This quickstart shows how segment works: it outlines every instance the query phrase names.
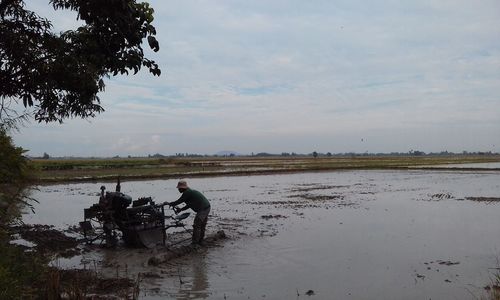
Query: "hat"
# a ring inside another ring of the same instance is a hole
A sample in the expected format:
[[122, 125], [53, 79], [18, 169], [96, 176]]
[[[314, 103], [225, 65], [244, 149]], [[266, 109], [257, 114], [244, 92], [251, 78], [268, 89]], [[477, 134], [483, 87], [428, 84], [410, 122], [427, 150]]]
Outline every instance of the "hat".
[[184, 180], [180, 180], [177, 185], [178, 190], [180, 188], [188, 188], [187, 182]]

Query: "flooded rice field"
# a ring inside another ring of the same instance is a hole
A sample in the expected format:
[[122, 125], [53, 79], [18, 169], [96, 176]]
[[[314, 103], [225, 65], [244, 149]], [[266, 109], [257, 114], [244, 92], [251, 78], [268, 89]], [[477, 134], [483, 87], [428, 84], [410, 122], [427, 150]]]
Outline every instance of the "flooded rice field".
[[493, 162], [489, 163], [475, 163], [455, 164], [438, 165], [426, 166], [419, 166], [419, 168], [447, 168], [454, 169], [452, 168], [459, 169], [487, 169], [494, 170], [492, 169], [499, 170], [500, 168], [500, 163], [498, 162]]
[[[212, 204], [207, 231], [224, 230], [229, 239], [166, 263], [152, 266], [147, 261], [161, 249], [127, 249], [120, 245], [117, 249], [95, 248], [72, 258], [60, 258], [56, 263], [63, 268], [90, 266], [109, 274], [121, 273], [134, 278], [141, 272], [140, 299], [477, 299], [484, 295], [484, 287], [490, 283], [500, 258], [500, 172], [437, 171], [352, 171], [187, 179], [190, 186], [204, 193]], [[35, 206], [36, 213], [24, 215], [25, 222], [35, 224], [52, 224], [63, 230], [83, 220], [83, 209], [97, 202], [100, 182], [63, 185], [41, 186], [31, 196], [39, 201]], [[152, 196], [158, 202], [177, 200], [179, 194], [175, 188], [176, 180], [122, 182], [122, 191], [136, 199], [143, 196]], [[171, 237], [190, 237], [188, 232], [171, 233]], [[114, 190], [114, 184], [106, 183], [108, 190]], [[186, 221], [191, 226], [193, 215]]]

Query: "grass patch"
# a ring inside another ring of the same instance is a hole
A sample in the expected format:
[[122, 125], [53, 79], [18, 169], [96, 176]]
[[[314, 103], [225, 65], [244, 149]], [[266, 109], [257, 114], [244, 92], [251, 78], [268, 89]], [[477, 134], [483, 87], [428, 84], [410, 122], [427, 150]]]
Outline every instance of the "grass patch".
[[[70, 250], [76, 247], [75, 242], [66, 237], [62, 240], [63, 233], [41, 225], [42, 228], [32, 228], [31, 235], [35, 239], [37, 247], [32, 248], [11, 244], [10, 240], [13, 232], [2, 231], [0, 238], [0, 299], [108, 299], [107, 295], [113, 295], [121, 299], [138, 299], [140, 277], [135, 280], [124, 277], [108, 278], [104, 277], [95, 270], [82, 269], [64, 270], [49, 266], [49, 262], [56, 254], [61, 255], [61, 247]], [[14, 232], [18, 232], [21, 227], [16, 227]], [[26, 237], [26, 232], [20, 236]], [[35, 237], [40, 235], [46, 237]]]
[[46, 265], [47, 261], [34, 253], [27, 253], [21, 247], [8, 244], [8, 240], [5, 236], [1, 238], [0, 251], [1, 255], [0, 256], [0, 299], [13, 299], [28, 298], [33, 295], [39, 294], [34, 287], [34, 283], [38, 282], [39, 283], [46, 270]]

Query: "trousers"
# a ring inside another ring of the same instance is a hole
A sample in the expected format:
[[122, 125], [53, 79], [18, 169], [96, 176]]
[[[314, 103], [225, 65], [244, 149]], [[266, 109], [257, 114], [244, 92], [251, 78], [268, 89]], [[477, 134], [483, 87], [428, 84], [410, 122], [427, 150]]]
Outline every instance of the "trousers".
[[205, 230], [210, 210], [210, 207], [206, 208], [206, 209], [198, 211], [194, 219], [193, 228], [192, 243], [195, 244], [199, 244], [203, 241], [205, 234]]

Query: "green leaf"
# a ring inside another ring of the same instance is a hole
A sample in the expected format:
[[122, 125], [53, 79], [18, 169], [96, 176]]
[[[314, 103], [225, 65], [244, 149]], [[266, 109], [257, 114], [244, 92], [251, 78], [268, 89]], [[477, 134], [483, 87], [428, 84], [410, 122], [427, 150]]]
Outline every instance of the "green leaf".
[[151, 49], [156, 52], [159, 51], [159, 44], [155, 37], [150, 35], [150, 36], [147, 37], [148, 42]]

